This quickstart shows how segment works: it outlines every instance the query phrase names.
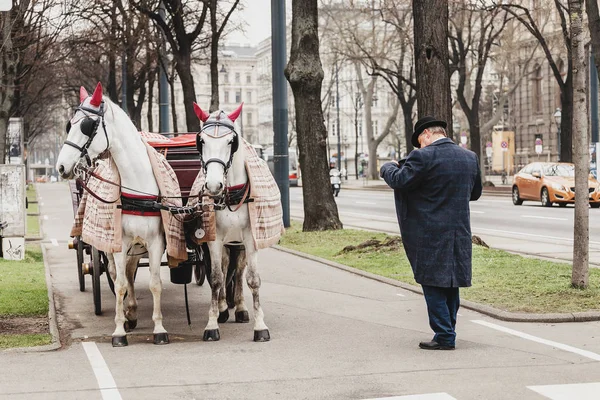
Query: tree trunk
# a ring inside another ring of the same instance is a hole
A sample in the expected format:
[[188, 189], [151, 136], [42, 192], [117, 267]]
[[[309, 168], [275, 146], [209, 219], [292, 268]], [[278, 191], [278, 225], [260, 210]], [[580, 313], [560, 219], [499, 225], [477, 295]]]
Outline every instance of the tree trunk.
[[197, 132], [200, 130], [200, 126], [198, 118], [195, 113], [193, 108], [193, 104], [196, 100], [193, 76], [191, 72], [191, 60], [190, 53], [183, 54], [180, 54], [176, 61], [176, 68], [181, 84], [183, 95], [183, 99], [186, 116], [186, 124], [187, 132]]
[[304, 231], [330, 230], [343, 228], [333, 196], [330, 183], [326, 144], [327, 134], [322, 112], [321, 93], [322, 82], [324, 75], [319, 55], [318, 22], [318, 0], [292, 0], [292, 34], [290, 58], [285, 70], [285, 75], [290, 84], [294, 95], [297, 137], [299, 152], [299, 161], [303, 171]]
[[2, 12], [0, 15], [0, 38], [2, 41], [2, 50], [0, 53], [0, 117], [0, 164], [5, 164], [7, 138], [10, 114], [14, 99], [14, 89], [16, 77], [16, 65], [15, 56], [13, 52], [13, 45], [11, 28], [12, 12]]
[[218, 110], [220, 106], [219, 89], [219, 79], [218, 56], [219, 36], [216, 17], [217, 13], [217, 0], [211, 0], [210, 15], [211, 34], [210, 57], [211, 90], [211, 98], [209, 112], [212, 112]]
[[153, 131], [153, 115], [154, 85], [156, 81], [157, 74], [157, 70], [153, 69], [150, 73], [148, 77], [148, 98], [147, 117], [148, 131], [151, 132]]
[[452, 139], [452, 107], [450, 85], [448, 39], [448, 0], [413, 0], [414, 32], [418, 114], [420, 118], [430, 115], [447, 122], [448, 126], [448, 136]]
[[588, 178], [589, 174], [588, 125], [586, 78], [587, 68], [587, 60], [585, 48], [585, 36], [583, 32], [583, 0], [569, 0], [569, 12], [571, 19], [571, 33], [573, 76], [573, 127], [572, 131], [575, 137], [574, 149], [575, 153], [575, 206], [574, 229], [572, 286], [576, 288], [587, 288], [588, 284], [589, 270], [589, 205]]
[[399, 98], [399, 99], [403, 114], [403, 121], [405, 133], [404, 137], [406, 149], [406, 156], [413, 150], [412, 139], [413, 129], [414, 129], [413, 125], [412, 114], [415, 102], [417, 101], [416, 97], [409, 97], [408, 101], [405, 101]]
[[586, 0], [586, 10], [588, 18], [588, 24], [590, 32], [592, 47], [592, 53], [594, 56], [595, 66], [598, 71], [598, 76], [600, 76], [600, 14], [597, 0]]
[[175, 71], [172, 71], [172, 74], [168, 81], [169, 81], [169, 91], [171, 99], [171, 109], [173, 129], [172, 132], [176, 133], [179, 132], [178, 129], [178, 122], [176, 108], [176, 100], [174, 86], [175, 88], [174, 80], [175, 82]]

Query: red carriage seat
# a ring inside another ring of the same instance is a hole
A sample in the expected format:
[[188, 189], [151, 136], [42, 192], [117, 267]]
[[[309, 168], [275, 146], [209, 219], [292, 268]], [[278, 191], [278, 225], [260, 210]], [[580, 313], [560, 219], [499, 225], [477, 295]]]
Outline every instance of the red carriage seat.
[[198, 152], [196, 146], [196, 133], [177, 134], [179, 135], [171, 138], [163, 134], [147, 132], [139, 132], [147, 141], [151, 146], [164, 155], [176, 174], [179, 182], [182, 196], [184, 196], [184, 205], [200, 169], [200, 161]]

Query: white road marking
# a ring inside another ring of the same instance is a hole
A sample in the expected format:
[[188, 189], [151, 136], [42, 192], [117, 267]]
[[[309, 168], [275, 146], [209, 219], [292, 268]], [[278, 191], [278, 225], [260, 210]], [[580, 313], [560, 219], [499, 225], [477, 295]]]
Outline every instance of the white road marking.
[[483, 211], [479, 211], [471, 210], [469, 211], [473, 214], [482, 214], [486, 213]]
[[463, 315], [459, 313], [457, 313], [457, 316], [461, 316], [462, 318]]
[[95, 375], [98, 382], [98, 385], [101, 391], [102, 398], [105, 400], [123, 400], [119, 392], [113, 377], [95, 342], [83, 342], [82, 345], [86, 353]]
[[526, 218], [531, 218], [542, 219], [553, 220], [568, 221], [568, 219], [566, 218], [548, 217], [541, 216], [527, 215], [521, 215], [521, 217]]
[[[556, 240], [563, 241], [569, 241], [573, 242], [573, 238], [557, 237], [542, 235], [532, 234], [521, 232], [510, 231], [500, 230], [485, 228], [473, 227], [472, 230], [477, 231], [486, 231], [496, 233], [510, 234], [511, 235], [526, 236], [539, 238]], [[600, 242], [589, 241], [590, 244], [595, 244], [600, 245]]]
[[557, 342], [552, 341], [541, 338], [518, 331], [482, 320], [472, 320], [472, 322], [497, 330], [503, 332], [529, 340], [556, 348], [592, 359], [596, 361], [600, 361], [600, 354], [595, 353], [577, 348]]
[[53, 238], [51, 239], [51, 243], [55, 246], [59, 246], [57, 239]]
[[552, 400], [570, 400], [574, 399], [581, 400], [597, 400], [600, 392], [600, 383], [587, 383], [583, 384], [570, 384], [556, 385], [534, 386], [528, 386], [528, 389], [532, 390]]
[[43, 218], [44, 220], [48, 220], [48, 215], [44, 215]]
[[357, 201], [356, 204], [369, 205], [375, 205], [378, 203], [370, 202], [365, 202]]
[[404, 297], [405, 297], [405, 295], [400, 293], [397, 293], [397, 296]]
[[398, 396], [381, 398], [365, 399], [366, 400], [456, 400], [455, 398], [446, 393], [432, 393], [428, 394], [422, 394], [402, 396]]

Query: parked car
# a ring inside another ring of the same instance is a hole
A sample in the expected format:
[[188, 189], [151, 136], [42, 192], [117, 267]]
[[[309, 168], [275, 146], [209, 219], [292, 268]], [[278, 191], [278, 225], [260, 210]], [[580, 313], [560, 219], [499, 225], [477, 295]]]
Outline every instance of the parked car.
[[[512, 196], [513, 204], [520, 205], [526, 200], [541, 201], [542, 205], [548, 207], [555, 203], [563, 207], [570, 203], [574, 203], [575, 197], [575, 171], [574, 164], [570, 163], [557, 163], [535, 162], [527, 165], [516, 174], [513, 179]], [[598, 181], [590, 174], [588, 182], [589, 188], [589, 201], [592, 208], [596, 208], [600, 207], [600, 187]]]

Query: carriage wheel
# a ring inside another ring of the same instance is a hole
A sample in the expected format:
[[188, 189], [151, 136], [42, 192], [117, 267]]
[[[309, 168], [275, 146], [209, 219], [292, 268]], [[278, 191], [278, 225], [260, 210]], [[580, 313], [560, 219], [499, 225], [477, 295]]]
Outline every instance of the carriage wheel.
[[92, 281], [93, 293], [94, 307], [95, 315], [101, 315], [102, 312], [101, 307], [100, 276], [101, 274], [101, 265], [100, 254], [98, 250], [94, 247], [92, 247]]
[[85, 292], [85, 279], [83, 271], [83, 264], [84, 260], [83, 253], [83, 249], [84, 245], [82, 241], [81, 236], [76, 236], [77, 244], [76, 250], [77, 256], [77, 268], [79, 283], [79, 288], [81, 292]]

